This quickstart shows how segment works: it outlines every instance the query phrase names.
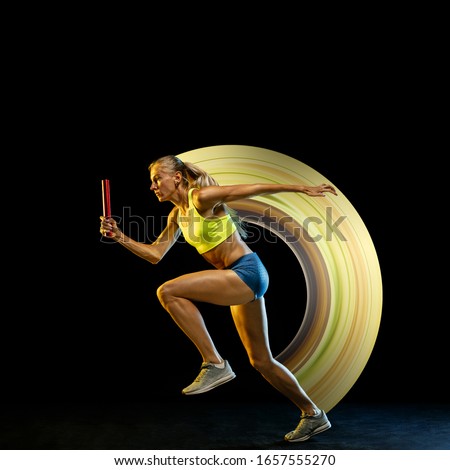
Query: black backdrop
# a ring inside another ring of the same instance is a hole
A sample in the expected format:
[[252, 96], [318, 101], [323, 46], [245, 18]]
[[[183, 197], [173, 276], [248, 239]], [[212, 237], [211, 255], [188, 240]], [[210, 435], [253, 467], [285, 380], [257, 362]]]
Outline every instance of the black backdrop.
[[[176, 132], [183, 126], [165, 119], [156, 126], [146, 119], [130, 118], [104, 109], [99, 117], [95, 113], [68, 125], [57, 125], [58, 138], [52, 130], [34, 141], [43, 150], [50, 139], [49, 150], [21, 171], [30, 178], [26, 190], [28, 212], [21, 212], [21, 234], [11, 248], [13, 265], [4, 298], [12, 298], [3, 321], [3, 392], [10, 401], [141, 401], [180, 397], [180, 390], [194, 379], [201, 362], [197, 352], [158, 304], [155, 291], [163, 281], [184, 272], [207, 267], [190, 245], [178, 243], [157, 266], [150, 265], [118, 245], [102, 241], [98, 228], [101, 211], [101, 179], [110, 178], [113, 213], [118, 214], [127, 206], [136, 218], [130, 229], [142, 234], [142, 219], [162, 220], [171, 208], [170, 202], [160, 204], [149, 190], [148, 164], [158, 156], [216, 145], [247, 145], [266, 148], [297, 158], [325, 176], [343, 192], [361, 216], [373, 240], [379, 258], [383, 280], [383, 308], [381, 325], [375, 348], [363, 373], [344, 399], [358, 401], [449, 401], [448, 387], [443, 383], [447, 355], [441, 276], [430, 264], [439, 258], [436, 239], [440, 233], [429, 234], [431, 222], [423, 189], [429, 175], [437, 173], [433, 155], [423, 156], [423, 164], [416, 166], [399, 138], [391, 140], [395, 130], [360, 121], [357, 116], [347, 121], [336, 116], [330, 121], [306, 116], [294, 126], [266, 124], [250, 131], [245, 125], [245, 119], [210, 130], [191, 124], [192, 132]], [[271, 272], [271, 287], [266, 297], [273, 354], [281, 351], [299, 327], [297, 304], [306, 302], [302, 274], [283, 243], [260, 243], [257, 248]], [[204, 306], [205, 318], [222, 355], [230, 360], [239, 378], [228, 385], [223, 399], [279, 398], [249, 365], [226, 308]]]

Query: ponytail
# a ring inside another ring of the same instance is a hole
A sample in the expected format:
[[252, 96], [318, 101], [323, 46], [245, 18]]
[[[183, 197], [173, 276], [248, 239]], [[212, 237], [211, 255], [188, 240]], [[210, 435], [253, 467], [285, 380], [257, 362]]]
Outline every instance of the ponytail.
[[189, 188], [193, 187], [198, 188], [206, 186], [219, 186], [219, 183], [210, 175], [208, 173], [197, 166], [189, 162], [184, 162], [187, 178], [189, 182]]

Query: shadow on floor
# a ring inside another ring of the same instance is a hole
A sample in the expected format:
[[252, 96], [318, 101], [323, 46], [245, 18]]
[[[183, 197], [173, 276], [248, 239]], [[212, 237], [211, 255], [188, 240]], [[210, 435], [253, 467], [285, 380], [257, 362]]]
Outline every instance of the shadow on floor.
[[21, 449], [74, 450], [195, 449], [199, 450], [218, 449], [264, 449], [287, 450], [310, 449], [357, 450], [390, 449], [403, 450], [450, 450], [450, 404], [435, 405], [395, 404], [376, 404], [347, 403], [339, 404], [327, 413], [333, 428], [302, 443], [290, 444], [283, 440], [284, 434], [295, 427], [299, 416], [290, 403], [270, 402], [217, 402], [199, 399], [189, 401], [165, 401], [146, 403], [105, 403], [11, 404], [5, 404], [0, 413], [0, 448], [14, 450]]

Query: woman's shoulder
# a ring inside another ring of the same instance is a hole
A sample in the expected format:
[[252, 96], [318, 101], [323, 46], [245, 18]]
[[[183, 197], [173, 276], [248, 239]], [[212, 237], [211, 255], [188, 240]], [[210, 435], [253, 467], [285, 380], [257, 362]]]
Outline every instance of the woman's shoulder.
[[195, 208], [197, 206], [198, 196], [199, 193], [201, 188], [195, 187], [190, 187], [188, 191], [188, 202], [189, 206], [194, 205]]
[[194, 191], [198, 192], [201, 188], [196, 187], [192, 187], [188, 189], [188, 196], [191, 197], [192, 197]]

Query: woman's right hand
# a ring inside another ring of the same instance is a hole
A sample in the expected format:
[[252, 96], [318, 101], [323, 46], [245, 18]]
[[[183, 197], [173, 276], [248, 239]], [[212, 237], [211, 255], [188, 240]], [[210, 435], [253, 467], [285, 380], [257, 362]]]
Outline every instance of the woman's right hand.
[[100, 216], [101, 223], [100, 226], [100, 233], [104, 236], [108, 238], [112, 238], [118, 234], [119, 230], [116, 221], [112, 218], [110, 217], [108, 218], [104, 216]]

